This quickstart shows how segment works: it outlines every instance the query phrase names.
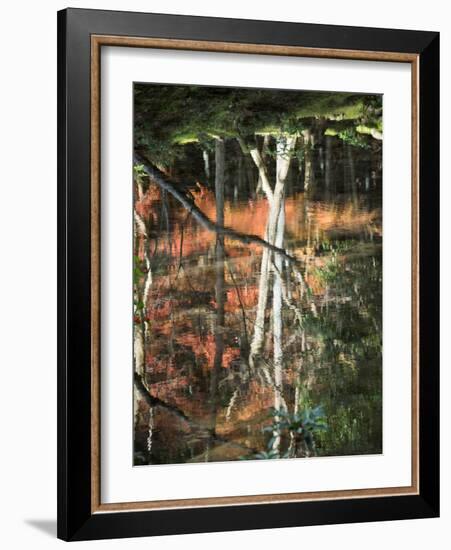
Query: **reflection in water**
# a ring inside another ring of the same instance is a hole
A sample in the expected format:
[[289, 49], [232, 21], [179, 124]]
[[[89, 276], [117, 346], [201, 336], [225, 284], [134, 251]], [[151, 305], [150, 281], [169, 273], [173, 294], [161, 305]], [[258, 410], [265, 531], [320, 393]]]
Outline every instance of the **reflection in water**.
[[[135, 464], [151, 464], [269, 458], [381, 453], [382, 439], [382, 239], [381, 198], [368, 174], [366, 157], [361, 159], [357, 176], [355, 164], [359, 151], [344, 151], [340, 163], [346, 177], [357, 183], [347, 188], [332, 189], [334, 180], [324, 167], [322, 191], [299, 191], [296, 172], [282, 154], [278, 157], [272, 194], [256, 193], [262, 175], [245, 164], [244, 156], [225, 154], [225, 143], [217, 139], [214, 169], [191, 168], [196, 182], [185, 189], [199, 211], [220, 229], [213, 231], [169, 191], [152, 181], [138, 182], [135, 210], [135, 369], [137, 373], [135, 391]], [[246, 240], [240, 236], [254, 235], [285, 251], [283, 255], [261, 245], [258, 239]]]

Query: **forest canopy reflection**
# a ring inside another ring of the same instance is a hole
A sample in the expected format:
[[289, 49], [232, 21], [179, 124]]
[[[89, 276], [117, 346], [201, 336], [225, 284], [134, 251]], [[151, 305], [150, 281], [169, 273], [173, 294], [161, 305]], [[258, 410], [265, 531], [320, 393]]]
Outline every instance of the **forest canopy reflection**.
[[382, 96], [348, 93], [143, 84], [134, 84], [134, 465], [382, 453]]

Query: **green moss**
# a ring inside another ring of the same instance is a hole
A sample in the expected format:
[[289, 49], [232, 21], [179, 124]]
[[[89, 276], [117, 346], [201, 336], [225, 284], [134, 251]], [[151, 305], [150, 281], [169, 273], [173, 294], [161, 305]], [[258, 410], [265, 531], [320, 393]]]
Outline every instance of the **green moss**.
[[178, 145], [184, 145], [190, 143], [194, 143], [199, 142], [199, 138], [197, 134], [191, 133], [192, 134], [188, 133], [184, 134], [178, 135], [173, 136], [172, 140], [171, 140], [173, 144]]
[[381, 97], [339, 92], [323, 92], [211, 87], [197, 86], [137, 84], [134, 89], [135, 107], [135, 147], [146, 149], [154, 160], [164, 164], [170, 163], [185, 145], [198, 142], [204, 146], [216, 136], [229, 137], [241, 137], [250, 142], [255, 135], [279, 135], [283, 133], [294, 134], [299, 133], [321, 119], [329, 122], [331, 129], [340, 124], [338, 132], [357, 124], [374, 126], [380, 117]]
[[329, 136], [337, 136], [339, 132], [337, 129], [331, 128], [327, 128], [324, 133], [324, 135]]
[[375, 127], [371, 127], [364, 125], [360, 125], [356, 126], [356, 132], [363, 135], [369, 135], [375, 138], [376, 139], [382, 139], [382, 125], [380, 125], [380, 128]]

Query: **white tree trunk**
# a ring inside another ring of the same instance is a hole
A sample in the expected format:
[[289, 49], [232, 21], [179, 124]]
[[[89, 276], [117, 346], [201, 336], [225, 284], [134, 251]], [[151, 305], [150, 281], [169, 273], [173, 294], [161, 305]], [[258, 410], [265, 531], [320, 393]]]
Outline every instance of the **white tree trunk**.
[[[144, 305], [144, 312], [147, 313], [148, 299], [152, 282], [152, 275], [147, 243], [148, 236], [145, 222], [134, 209], [135, 233], [135, 240], [140, 234], [140, 238], [144, 239], [144, 257], [147, 271], [143, 287], [141, 293], [141, 289], [136, 289], [136, 299], [141, 299]], [[142, 377], [145, 372], [145, 347], [150, 336], [148, 322], [134, 324], [134, 349], [135, 369]]]
[[305, 161], [304, 182], [304, 190], [307, 191], [313, 184], [314, 175], [313, 170], [313, 166], [312, 159], [313, 155], [312, 153], [313, 141], [313, 137], [309, 129], [302, 132], [304, 139], [304, 157]]
[[145, 372], [145, 360], [144, 339], [144, 335], [143, 330], [141, 324], [135, 323], [134, 328], [134, 348], [135, 370], [140, 376], [144, 376]]
[[260, 152], [258, 148], [250, 149], [250, 154], [255, 164], [258, 169], [259, 175], [259, 179], [258, 186], [262, 185], [261, 186], [266, 196], [269, 203], [272, 203], [273, 196], [273, 192], [271, 188], [268, 178], [266, 169], [264, 161]]
[[[273, 353], [274, 375], [274, 407], [276, 411], [282, 410], [285, 406], [283, 396], [283, 353], [282, 342], [283, 334], [282, 311], [282, 277], [283, 261], [277, 254], [274, 260], [273, 307]], [[285, 222], [284, 204], [282, 204], [281, 211], [278, 218], [276, 240], [279, 245], [283, 246]], [[276, 432], [273, 448], [279, 452], [280, 450], [280, 433]], [[276, 420], [280, 421], [280, 417], [276, 416]]]
[[[286, 409], [286, 405], [283, 397], [283, 348], [282, 344], [283, 338], [282, 304], [282, 280], [283, 260], [279, 255], [275, 255], [273, 270], [274, 274], [273, 295], [273, 352], [274, 374], [274, 406], [276, 411]], [[296, 138], [291, 137], [286, 139], [280, 138], [277, 143], [276, 182], [274, 193], [275, 198], [274, 203], [278, 203], [278, 210], [277, 217], [275, 221], [275, 245], [283, 248], [284, 242], [285, 220], [285, 200], [284, 193], [285, 183], [290, 164], [291, 154], [295, 144]], [[280, 431], [275, 431], [274, 438], [273, 449], [280, 453]], [[280, 417], [276, 416], [276, 421], [280, 421]]]
[[[266, 310], [269, 285], [270, 261], [271, 253], [268, 249], [264, 249], [262, 255], [260, 270], [258, 293], [258, 299], [256, 315], [252, 340], [250, 346], [250, 351], [249, 362], [252, 369], [255, 365], [255, 359], [262, 347], [264, 338], [265, 328], [265, 312]], [[265, 236], [268, 240], [268, 229]]]
[[204, 149], [202, 152], [202, 154], [204, 165], [204, 170], [207, 181], [210, 177], [210, 167], [208, 151]]
[[[278, 220], [284, 198], [284, 192], [285, 182], [289, 167], [292, 153], [296, 141], [296, 137], [291, 136], [287, 138], [281, 136], [278, 138], [277, 146], [276, 182], [273, 192], [270, 188], [269, 183], [266, 178], [266, 185], [263, 179], [263, 188], [267, 197], [270, 206], [265, 236], [265, 240], [271, 244], [275, 244]], [[267, 304], [269, 285], [269, 277], [271, 269], [272, 253], [269, 249], [265, 249], [262, 254], [259, 283], [259, 288], [257, 310], [252, 341], [251, 340], [249, 362], [251, 367], [255, 366], [255, 361], [256, 357], [260, 352], [263, 344], [265, 329], [265, 313]], [[261, 157], [255, 158], [256, 154], [251, 151], [251, 155], [263, 177], [266, 177], [266, 169], [264, 171], [261, 162]], [[267, 187], [269, 187], [271, 194], [267, 194]], [[276, 255], [281, 260], [280, 255]]]
[[[270, 141], [270, 135], [266, 134], [264, 137], [262, 149], [261, 156], [262, 165], [265, 165], [265, 162], [267, 154]], [[263, 189], [263, 182], [261, 174], [259, 170], [259, 177], [256, 190], [257, 194]]]

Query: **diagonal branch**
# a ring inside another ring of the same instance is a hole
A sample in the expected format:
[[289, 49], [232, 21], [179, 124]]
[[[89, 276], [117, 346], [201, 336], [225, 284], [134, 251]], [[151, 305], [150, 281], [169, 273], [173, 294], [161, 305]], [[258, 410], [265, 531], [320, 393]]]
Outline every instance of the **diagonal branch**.
[[146, 402], [149, 407], [159, 406], [171, 412], [180, 418], [180, 419], [190, 423], [191, 421], [183, 411], [176, 406], [167, 403], [159, 398], [152, 395], [149, 391], [144, 383], [143, 379], [141, 375], [135, 371], [134, 374], [134, 384], [140, 395]]
[[186, 208], [199, 223], [208, 230], [217, 234], [221, 234], [232, 239], [246, 244], [255, 243], [283, 257], [291, 263], [298, 263], [297, 259], [289, 254], [283, 249], [278, 247], [255, 235], [242, 233], [234, 230], [231, 228], [219, 226], [211, 220], [197, 207], [193, 198], [181, 190], [172, 182], [156, 167], [152, 165], [141, 155], [135, 152], [134, 157], [135, 164], [143, 165], [144, 170], [151, 179], [162, 189], [167, 191]]
[[265, 164], [261, 154], [257, 147], [249, 150], [250, 155], [252, 158], [258, 170], [260, 179], [262, 184], [262, 188], [270, 204], [273, 200], [273, 191], [269, 182], [268, 178]]
[[141, 397], [147, 404], [151, 408], [155, 406], [160, 407], [172, 413], [190, 425], [190, 426], [206, 432], [211, 440], [217, 443], [230, 445], [242, 449], [243, 451], [257, 453], [256, 449], [220, 436], [192, 420], [179, 408], [164, 401], [152, 395], [146, 386], [141, 375], [134, 371], [134, 384]]
[[263, 159], [263, 156], [260, 152], [257, 146], [251, 148], [246, 144], [245, 140], [241, 137], [237, 137], [237, 140], [244, 155], [249, 154], [254, 162], [258, 170], [259, 174], [259, 180], [262, 184], [261, 186], [266, 196], [269, 203], [272, 204], [274, 196], [273, 191], [269, 182], [265, 163]]

